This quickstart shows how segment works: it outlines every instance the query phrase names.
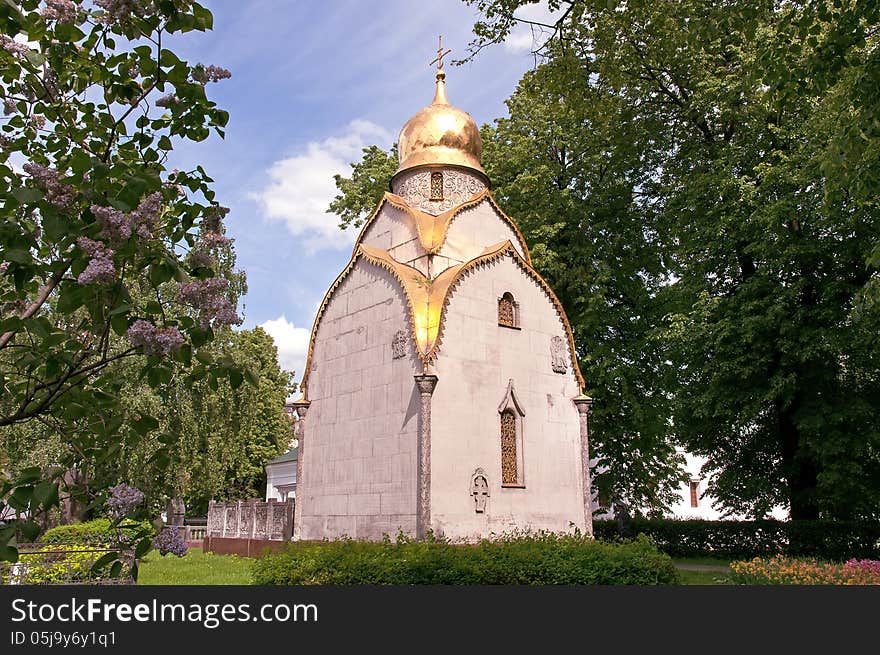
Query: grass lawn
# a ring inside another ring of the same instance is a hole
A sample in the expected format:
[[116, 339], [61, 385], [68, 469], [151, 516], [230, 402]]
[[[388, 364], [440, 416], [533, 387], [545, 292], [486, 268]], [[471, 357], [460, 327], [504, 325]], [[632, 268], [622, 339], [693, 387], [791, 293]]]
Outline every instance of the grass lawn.
[[200, 548], [192, 548], [183, 559], [172, 555], [161, 556], [156, 550], [151, 551], [141, 562], [138, 579], [138, 585], [251, 585], [250, 568], [251, 560], [233, 555], [218, 555], [211, 553], [203, 553]]
[[723, 571], [711, 570], [692, 570], [684, 567], [698, 567], [702, 566], [713, 567], [728, 567], [731, 561], [726, 559], [704, 558], [678, 558], [673, 560], [679, 571], [683, 585], [709, 585], [730, 584], [727, 573]]

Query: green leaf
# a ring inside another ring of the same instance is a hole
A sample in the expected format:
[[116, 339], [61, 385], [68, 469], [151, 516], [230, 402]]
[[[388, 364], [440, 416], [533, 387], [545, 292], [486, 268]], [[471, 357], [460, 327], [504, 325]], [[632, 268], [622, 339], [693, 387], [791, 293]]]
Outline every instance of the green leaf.
[[47, 208], [42, 211], [42, 227], [47, 238], [52, 242], [58, 242], [68, 234], [68, 229], [70, 224], [68, 219], [63, 218], [58, 212], [51, 208]]
[[3, 258], [8, 261], [23, 264], [27, 264], [31, 263], [32, 259], [30, 252], [22, 249], [11, 249], [3, 252]]
[[102, 569], [112, 562], [116, 561], [118, 558], [118, 553], [114, 551], [106, 553], [95, 561], [91, 568], [91, 572], [93, 576], [100, 575]]
[[15, 547], [4, 544], [0, 544], [0, 561], [17, 562], [18, 560], [18, 551]]
[[132, 422], [132, 424], [137, 433], [143, 436], [156, 429], [159, 427], [159, 422], [154, 418], [143, 414], [140, 418]]
[[42, 473], [40, 467], [28, 467], [21, 470], [16, 480], [16, 485], [23, 485], [32, 483], [40, 479]]
[[145, 537], [139, 541], [134, 552], [134, 556], [137, 560], [141, 558], [149, 552], [152, 546], [152, 539], [149, 537]]
[[40, 527], [34, 520], [27, 520], [29, 521], [20, 522], [19, 527], [25, 539], [29, 542], [34, 541], [40, 533]]
[[33, 500], [45, 510], [58, 503], [58, 484], [51, 481], [45, 481], [35, 485], [33, 493]]
[[23, 204], [33, 204], [43, 199], [44, 193], [39, 189], [28, 187], [20, 187], [13, 190], [12, 193], [17, 200]]

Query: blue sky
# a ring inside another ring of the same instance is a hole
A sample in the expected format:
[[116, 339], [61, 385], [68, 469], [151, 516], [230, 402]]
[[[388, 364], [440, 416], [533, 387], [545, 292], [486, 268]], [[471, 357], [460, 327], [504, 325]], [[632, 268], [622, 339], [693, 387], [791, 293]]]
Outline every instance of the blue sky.
[[[208, 87], [209, 97], [231, 113], [226, 138], [179, 145], [171, 157], [170, 166], [185, 169], [201, 164], [214, 179], [219, 202], [232, 208], [227, 220], [228, 235], [234, 238], [239, 267], [247, 272], [249, 289], [241, 307], [247, 328], [262, 324], [275, 338], [282, 366], [301, 375], [315, 311], [330, 284], [349, 259], [355, 233], [338, 229], [336, 216], [324, 212], [335, 194], [333, 173], [347, 173], [365, 145], [391, 146], [404, 122], [433, 98], [433, 69], [427, 64], [435, 55], [439, 33], [454, 57], [462, 57], [471, 35], [475, 12], [459, 0], [384, 1], [314, 0], [299, 2], [276, 0], [202, 0], [214, 13], [214, 31], [177, 38], [171, 46], [185, 60], [226, 67], [233, 77]], [[449, 101], [470, 113], [480, 125], [507, 114], [504, 101], [512, 93], [520, 76], [533, 65], [531, 32], [523, 26], [503, 45], [484, 50], [473, 63], [462, 66], [446, 66]], [[547, 14], [537, 7], [522, 16], [539, 19]]]

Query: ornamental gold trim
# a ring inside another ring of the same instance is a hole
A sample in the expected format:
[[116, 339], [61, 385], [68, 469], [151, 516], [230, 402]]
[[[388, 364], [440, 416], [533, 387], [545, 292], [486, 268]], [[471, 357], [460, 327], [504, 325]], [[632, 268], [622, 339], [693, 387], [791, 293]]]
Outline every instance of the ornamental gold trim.
[[420, 244], [427, 254], [437, 254], [445, 242], [452, 222], [463, 210], [477, 206], [484, 200], [488, 201], [502, 220], [512, 229], [523, 252], [527, 263], [531, 266], [531, 258], [528, 246], [516, 223], [503, 211], [489, 189], [484, 189], [465, 201], [435, 216], [412, 207], [402, 197], [390, 192], [385, 192], [377, 207], [363, 225], [353, 248], [353, 255], [357, 250], [371, 225], [376, 219], [386, 203], [404, 212], [412, 218]]
[[388, 251], [364, 245], [359, 245], [350, 261], [331, 286], [319, 307], [311, 333], [302, 386], [304, 399], [308, 397], [308, 382], [318, 327], [332, 295], [352, 270], [361, 257], [373, 264], [390, 272], [400, 285], [404, 293], [409, 311], [410, 333], [417, 347], [418, 352], [425, 365], [436, 359], [441, 344], [446, 309], [454, 291], [465, 275], [481, 266], [488, 265], [508, 255], [512, 257], [515, 263], [540, 286], [551, 301], [565, 328], [572, 366], [580, 388], [584, 387], [584, 380], [578, 365], [572, 329], [562, 306], [549, 284], [524, 259], [508, 239], [487, 248], [478, 256], [465, 263], [449, 267], [433, 279], [429, 279], [420, 271], [394, 259]]

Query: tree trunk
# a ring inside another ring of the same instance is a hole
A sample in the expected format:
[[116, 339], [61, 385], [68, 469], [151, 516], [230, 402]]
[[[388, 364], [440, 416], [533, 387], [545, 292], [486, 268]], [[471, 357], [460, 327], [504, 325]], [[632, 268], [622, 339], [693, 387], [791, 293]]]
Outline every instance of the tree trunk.
[[777, 412], [779, 424], [779, 434], [781, 443], [782, 467], [786, 480], [790, 505], [790, 519], [819, 519], [819, 511], [816, 499], [816, 491], [818, 471], [815, 464], [801, 442], [801, 436], [794, 419], [795, 401], [786, 407], [782, 407], [781, 403], [777, 403]]

